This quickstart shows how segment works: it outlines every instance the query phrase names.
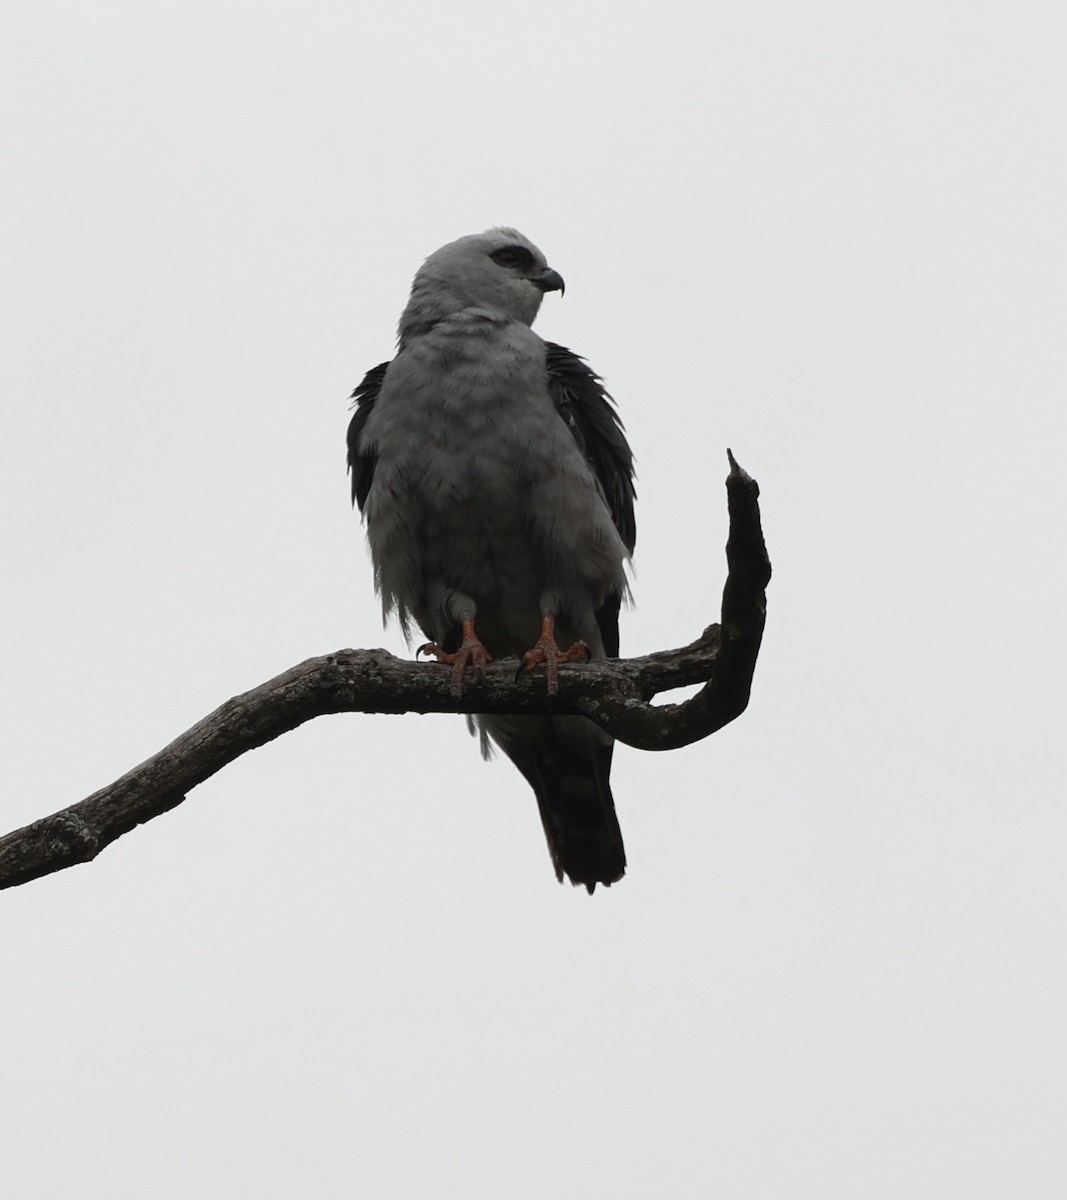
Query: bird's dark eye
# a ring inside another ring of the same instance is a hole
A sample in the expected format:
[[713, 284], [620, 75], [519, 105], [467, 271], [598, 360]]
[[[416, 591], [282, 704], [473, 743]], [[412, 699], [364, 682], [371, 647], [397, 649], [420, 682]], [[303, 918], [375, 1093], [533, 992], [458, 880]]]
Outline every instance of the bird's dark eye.
[[533, 254], [523, 246], [508, 246], [492, 252], [490, 256], [497, 265], [507, 268], [519, 267], [528, 271], [533, 265]]

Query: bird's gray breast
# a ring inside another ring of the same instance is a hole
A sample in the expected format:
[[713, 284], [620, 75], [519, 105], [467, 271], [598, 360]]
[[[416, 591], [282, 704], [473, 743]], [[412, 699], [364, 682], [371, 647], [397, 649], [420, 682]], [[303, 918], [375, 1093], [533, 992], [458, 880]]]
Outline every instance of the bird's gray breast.
[[456, 618], [449, 599], [458, 593], [475, 601], [482, 640], [495, 627], [498, 639], [532, 642], [544, 594], [559, 591], [562, 605], [594, 609], [622, 575], [622, 547], [589, 466], [559, 414], [548, 387], [544, 343], [526, 326], [472, 310], [407, 343], [390, 365], [366, 430], [366, 440], [377, 456], [374, 482], [366, 506], [369, 541], [384, 604], [414, 616], [430, 637], [444, 636], [441, 624]]

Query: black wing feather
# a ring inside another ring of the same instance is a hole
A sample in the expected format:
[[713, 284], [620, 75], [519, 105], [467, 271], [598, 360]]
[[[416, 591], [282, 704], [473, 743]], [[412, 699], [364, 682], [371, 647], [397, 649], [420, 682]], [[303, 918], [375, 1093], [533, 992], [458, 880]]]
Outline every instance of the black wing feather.
[[622, 541], [632, 554], [636, 540], [634, 508], [635, 497], [633, 457], [611, 397], [604, 388], [602, 379], [580, 357], [564, 347], [550, 342], [546, 344], [549, 386], [559, 410], [595, 473]]
[[380, 391], [389, 362], [378, 365], [367, 373], [351, 395], [355, 403], [355, 411], [347, 431], [348, 467], [351, 477], [351, 487], [352, 499], [362, 513], [372, 482], [377, 456], [364, 446], [362, 438], [365, 425]]
[[[602, 379], [575, 353], [550, 341], [546, 344], [549, 387], [561, 415], [593, 470], [602, 490], [616, 528], [625, 546], [632, 553], [636, 543], [635, 500], [633, 457], [611, 397], [604, 388]], [[614, 593], [596, 614], [608, 656], [617, 658], [619, 651], [618, 619], [622, 597]]]

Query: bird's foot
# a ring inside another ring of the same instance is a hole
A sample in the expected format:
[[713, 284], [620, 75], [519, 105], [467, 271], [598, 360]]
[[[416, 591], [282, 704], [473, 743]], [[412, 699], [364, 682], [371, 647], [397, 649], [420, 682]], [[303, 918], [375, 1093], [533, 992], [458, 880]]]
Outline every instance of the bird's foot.
[[433, 657], [438, 661], [452, 666], [450, 685], [450, 692], [454, 698], [459, 699], [462, 695], [464, 675], [468, 667], [472, 667], [479, 682], [484, 681], [484, 667], [491, 661], [491, 657], [476, 635], [471, 621], [463, 621], [463, 640], [458, 650], [454, 653], [446, 651], [434, 643], [427, 643], [416, 649], [416, 658], [425, 653]]
[[516, 675], [516, 679], [540, 665], [544, 666], [548, 695], [555, 695], [558, 691], [558, 665], [576, 661], [589, 662], [592, 654], [584, 641], [578, 640], [566, 651], [561, 650], [556, 643], [554, 631], [554, 619], [547, 615], [543, 620], [541, 635], [536, 645], [522, 655]]

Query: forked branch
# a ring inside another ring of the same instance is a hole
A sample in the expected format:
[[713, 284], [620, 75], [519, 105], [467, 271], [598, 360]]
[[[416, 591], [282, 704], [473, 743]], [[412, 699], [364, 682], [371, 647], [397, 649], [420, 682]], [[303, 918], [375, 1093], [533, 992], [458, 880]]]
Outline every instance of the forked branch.
[[[548, 697], [539, 676], [515, 678], [515, 663], [490, 663], [483, 684], [472, 685], [458, 703], [449, 692], [449, 671], [436, 665], [402, 660], [383, 650], [346, 650], [307, 660], [271, 680], [228, 701], [146, 761], [82, 801], [0, 838], [0, 888], [14, 886], [93, 858], [118, 837], [181, 803], [189, 791], [243, 754], [318, 716], [339, 712], [392, 713], [467, 712], [587, 716], [620, 741], [644, 750], [671, 750], [703, 739], [737, 717], [746, 708], [765, 621], [765, 589], [771, 573], [760, 524], [757, 484], [729, 454], [731, 470], [726, 482], [731, 526], [727, 546], [728, 576], [723, 595], [720, 624], [709, 626], [697, 640], [683, 648], [639, 657], [561, 668], [558, 696]], [[699, 682], [705, 685], [694, 697], [680, 704], [651, 705], [656, 694]]]

